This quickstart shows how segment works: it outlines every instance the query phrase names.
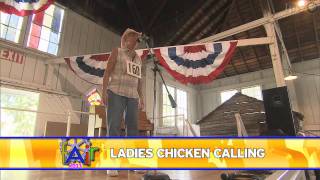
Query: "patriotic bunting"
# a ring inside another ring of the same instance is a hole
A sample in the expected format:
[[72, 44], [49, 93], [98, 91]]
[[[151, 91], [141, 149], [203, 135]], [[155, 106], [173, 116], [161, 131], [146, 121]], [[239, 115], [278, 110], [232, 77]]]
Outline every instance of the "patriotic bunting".
[[6, 13], [11, 14], [15, 14], [19, 16], [26, 16], [40, 12], [45, 10], [55, 1], [53, 0], [0, 0], [0, 10]]
[[[86, 81], [93, 84], [101, 85], [103, 82], [103, 77], [104, 73], [110, 53], [107, 53], [103, 54], [78, 56], [64, 58], [69, 67], [77, 76]], [[142, 58], [140, 59], [144, 59], [148, 52], [147, 50], [136, 50], [137, 54]]]
[[[155, 55], [159, 61], [159, 64], [165, 68], [174, 78], [180, 82], [185, 84], [189, 83], [196, 84], [206, 83], [210, 82], [218, 76], [223, 71], [225, 67], [230, 61], [234, 53], [237, 44], [236, 40], [231, 42], [208, 43], [199, 45], [189, 45], [169, 47], [153, 48]], [[87, 82], [95, 84], [102, 84], [103, 75], [110, 53], [104, 53], [106, 54], [77, 56], [73, 57], [65, 58], [65, 61], [74, 73]], [[136, 50], [137, 54], [143, 58], [148, 54], [148, 50]]]
[[158, 48], [154, 49], [155, 54], [158, 59], [160, 64], [177, 80], [184, 84], [189, 83], [195, 84], [206, 83], [210, 82], [218, 76], [222, 72], [225, 67], [230, 61], [234, 53], [237, 44], [236, 40], [232, 42], [228, 42], [210, 43], [198, 45], [190, 45], [170, 47], [166, 47]]

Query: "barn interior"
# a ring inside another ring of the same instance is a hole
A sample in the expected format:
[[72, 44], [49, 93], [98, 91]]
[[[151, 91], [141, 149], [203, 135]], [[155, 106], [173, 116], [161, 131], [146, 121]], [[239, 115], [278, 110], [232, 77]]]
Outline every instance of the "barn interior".
[[[1, 103], [0, 136], [22, 137], [27, 136], [49, 137], [54, 136], [107, 136], [105, 108], [101, 102], [102, 86], [89, 81], [67, 63], [66, 58], [107, 53], [120, 46], [121, 36], [128, 27], [146, 35], [148, 44], [151, 48], [215, 42], [237, 41], [237, 46], [231, 60], [216, 77], [205, 83], [182, 83], [174, 77], [164, 67], [160, 67], [164, 82], [158, 74], [154, 77], [154, 63], [150, 56], [143, 61], [143, 70], [142, 87], [144, 107], [139, 113], [139, 132], [141, 136], [241, 136], [245, 135], [258, 136], [266, 132], [266, 127], [270, 127], [270, 123], [281, 128], [287, 135], [320, 136], [320, 0], [152, 0], [55, 0], [44, 13], [41, 22], [37, 22], [36, 14], [25, 16], [19, 16], [1, 11], [0, 53], [0, 87]], [[0, 180], [13, 179], [141, 179], [143, 174], [127, 171], [120, 171], [118, 177], [108, 177], [106, 171], [1, 171]], [[162, 170], [173, 179], [222, 179], [221, 174], [230, 174], [235, 171], [215, 170]], [[261, 172], [263, 179], [270, 179], [282, 176], [311, 179], [317, 175], [310, 171], [307, 176], [303, 170], [289, 171]], [[273, 109], [265, 103], [273, 104], [273, 93], [288, 98], [288, 105], [282, 109]], [[277, 119], [278, 111], [290, 117], [287, 123], [268, 121], [268, 117]], [[169, 91], [178, 106], [173, 109], [168, 96]], [[147, 44], [143, 41], [139, 43], [138, 49], [145, 49]], [[125, 128], [122, 122], [121, 133], [125, 136]], [[11, 54], [12, 58], [5, 57], [6, 52]]]

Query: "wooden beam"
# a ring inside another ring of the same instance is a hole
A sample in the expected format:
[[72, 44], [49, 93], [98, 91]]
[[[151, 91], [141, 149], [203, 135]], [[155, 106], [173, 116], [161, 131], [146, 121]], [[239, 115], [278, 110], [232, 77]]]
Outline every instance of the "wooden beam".
[[[299, 7], [295, 7], [285, 10], [279, 12], [274, 14], [269, 15], [254, 21], [248, 23], [228, 30], [214, 35], [195, 42], [193, 43], [198, 43], [211, 42], [219, 40], [248, 30], [253, 29], [260, 26], [285, 18], [308, 10], [308, 5], [304, 7], [300, 8]], [[309, 7], [312, 8], [320, 6], [320, 0], [315, 0]]]
[[[284, 74], [282, 65], [281, 60], [277, 39], [275, 27], [275, 22], [273, 21], [274, 22], [270, 22], [264, 25], [267, 35], [271, 37], [273, 42], [272, 44], [269, 44], [269, 47], [272, 61], [273, 69], [275, 77], [277, 87], [287, 86], [286, 85], [284, 78]], [[263, 15], [266, 17], [270, 16], [271, 12], [269, 5], [270, 4], [267, 4], [267, 8], [263, 9]], [[265, 4], [261, 5], [260, 3], [261, 7], [265, 7]], [[261, 1], [260, 1], [261, 3], [263, 2]]]
[[272, 42], [272, 38], [270, 37], [261, 37], [263, 38], [258, 38], [242, 39], [236, 41], [238, 41], [237, 46], [241, 47], [245, 46], [249, 46], [262, 45], [271, 44]]
[[[260, 45], [264, 45], [272, 43], [272, 41], [270, 37], [265, 37], [261, 38], [254, 38], [248, 39], [234, 40], [237, 41], [237, 46], [240, 47], [249, 46]], [[71, 57], [69, 56], [65, 57], [62, 57], [49, 59], [50, 62], [45, 62], [45, 64], [56, 64], [65, 63], [64, 58]], [[96, 55], [108, 53], [109, 52], [105, 52], [105, 53], [92, 54], [92, 55]], [[176, 47], [174, 46], [167, 46], [170, 47]], [[80, 56], [85, 56], [83, 55], [77, 55]], [[143, 50], [145, 49], [140, 49]], [[222, 40], [221, 42], [223, 42]], [[159, 46], [158, 48], [160, 48]]]
[[[287, 64], [285, 64], [285, 66], [287, 65], [291, 72], [292, 68], [291, 62], [290, 60], [286, 46], [284, 42], [282, 33], [281, 28], [278, 21], [275, 21], [274, 24], [275, 31], [278, 38], [283, 51], [280, 53], [284, 53], [282, 55], [286, 56], [283, 58], [286, 60]], [[268, 3], [270, 7], [268, 7], [268, 11], [270, 12], [274, 12], [274, 6], [272, 0], [268, 0]]]
[[[287, 64], [286, 62], [283, 66], [291, 70], [292, 70], [291, 64], [286, 48], [279, 23], [276, 21], [272, 23], [269, 24], [274, 27], [273, 28], [273, 29], [281, 44], [280, 45], [282, 46], [284, 59], [287, 60]], [[288, 86], [289, 98], [291, 102], [292, 109], [299, 112], [299, 107], [297, 101], [297, 97], [294, 85], [294, 81], [286, 81], [284, 85]], [[283, 68], [281, 62], [281, 58], [280, 61], [273, 62], [273, 67], [276, 79], [277, 81], [277, 78], [282, 78], [281, 75], [284, 77], [284, 74], [276, 74], [276, 72], [281, 73], [279, 69], [283, 71]], [[268, 1], [267, 2], [267, 6], [263, 10], [264, 15], [267, 15], [274, 11], [273, 4], [274, 3], [270, 0]], [[275, 48], [275, 52], [276, 54], [278, 50], [279, 52], [279, 48]], [[277, 46], [277, 39], [275, 39], [275, 41], [274, 45]], [[277, 82], [277, 83], [278, 88], [280, 84], [281, 87], [282, 85]], [[280, 58], [282, 57], [280, 54]], [[267, 31], [267, 26], [266, 29]], [[277, 59], [276, 57], [275, 60]]]

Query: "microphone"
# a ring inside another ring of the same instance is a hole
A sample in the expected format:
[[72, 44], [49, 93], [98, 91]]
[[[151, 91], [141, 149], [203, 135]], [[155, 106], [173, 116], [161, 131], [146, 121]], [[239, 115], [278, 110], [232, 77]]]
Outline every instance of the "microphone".
[[143, 34], [138, 38], [138, 42], [143, 42], [144, 40], [144, 42], [150, 39], [149, 38], [147, 35]]

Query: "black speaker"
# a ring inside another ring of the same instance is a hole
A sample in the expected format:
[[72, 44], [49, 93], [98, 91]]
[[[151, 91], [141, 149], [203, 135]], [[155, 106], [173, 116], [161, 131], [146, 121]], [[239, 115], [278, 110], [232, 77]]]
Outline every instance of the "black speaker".
[[293, 119], [291, 107], [288, 95], [287, 87], [285, 85], [284, 87], [280, 87], [271, 89], [263, 90], [263, 98], [266, 116], [266, 120], [268, 127], [269, 131], [272, 130], [281, 130], [288, 136], [295, 136], [296, 132]]

